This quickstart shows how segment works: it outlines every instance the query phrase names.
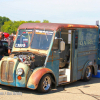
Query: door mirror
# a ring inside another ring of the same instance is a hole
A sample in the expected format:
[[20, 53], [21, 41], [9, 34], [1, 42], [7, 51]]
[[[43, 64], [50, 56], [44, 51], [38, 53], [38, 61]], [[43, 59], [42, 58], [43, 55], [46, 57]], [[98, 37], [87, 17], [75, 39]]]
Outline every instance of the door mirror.
[[60, 43], [60, 50], [63, 51], [65, 50], [65, 43], [66, 42], [62, 41]]

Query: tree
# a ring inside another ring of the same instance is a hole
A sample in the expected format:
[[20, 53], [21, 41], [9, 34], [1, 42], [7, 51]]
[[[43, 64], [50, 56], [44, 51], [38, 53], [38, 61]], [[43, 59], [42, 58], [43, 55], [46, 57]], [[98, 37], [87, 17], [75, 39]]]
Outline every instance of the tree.
[[[38, 20], [34, 21], [30, 20], [31, 21], [11, 21], [9, 18], [5, 17], [1, 17], [0, 15], [0, 26], [1, 24], [0, 29], [4, 32], [8, 32], [6, 33], [12, 34], [10, 33], [16, 34], [18, 28], [21, 24], [26, 23], [40, 23], [42, 22]], [[43, 23], [49, 23], [49, 21], [47, 20], [43, 20], [42, 24]]]
[[41, 21], [37, 20], [33, 23], [41, 23]]
[[2, 28], [3, 32], [8, 32], [6, 33], [12, 34], [10, 33], [16, 34], [17, 30], [17, 29], [19, 26], [20, 25], [24, 23], [28, 23], [25, 21], [9, 21], [5, 22]]
[[27, 21], [27, 23], [35, 23], [35, 21], [29, 20], [31, 21]]
[[49, 23], [49, 21], [47, 20], [43, 20], [42, 24], [43, 23]]
[[13, 30], [12, 32], [13, 28], [12, 29], [13, 22], [11, 21], [7, 21], [5, 22], [4, 23], [4, 24], [2, 28], [2, 31], [5, 32], [10, 33], [11, 32], [12, 34]]
[[0, 32], [2, 28], [2, 26], [5, 24], [3, 23], [10, 20], [10, 19], [6, 17], [1, 17], [0, 15]]

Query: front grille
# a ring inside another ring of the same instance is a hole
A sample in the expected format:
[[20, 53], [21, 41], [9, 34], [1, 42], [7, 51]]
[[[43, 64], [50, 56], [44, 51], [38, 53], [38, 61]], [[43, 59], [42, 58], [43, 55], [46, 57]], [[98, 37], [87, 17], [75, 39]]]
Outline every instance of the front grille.
[[8, 82], [13, 81], [13, 70], [14, 62], [9, 61], [8, 70], [9, 68], [8, 73]]
[[1, 80], [5, 82], [13, 82], [13, 72], [14, 62], [10, 61], [9, 62], [5, 61], [3, 61], [1, 65]]
[[6, 71], [7, 61], [3, 61], [1, 65], [1, 79], [2, 81], [6, 81]]

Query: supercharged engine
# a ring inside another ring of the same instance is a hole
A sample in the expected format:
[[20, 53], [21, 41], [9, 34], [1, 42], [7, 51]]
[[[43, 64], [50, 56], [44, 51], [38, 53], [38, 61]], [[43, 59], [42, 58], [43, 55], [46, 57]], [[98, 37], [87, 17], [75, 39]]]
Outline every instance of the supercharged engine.
[[15, 54], [15, 58], [16, 57], [20, 58], [18, 60], [23, 63], [28, 65], [30, 68], [34, 69], [36, 67], [43, 66], [45, 61], [46, 56], [42, 55], [37, 55], [30, 53], [18, 53], [20, 54]]

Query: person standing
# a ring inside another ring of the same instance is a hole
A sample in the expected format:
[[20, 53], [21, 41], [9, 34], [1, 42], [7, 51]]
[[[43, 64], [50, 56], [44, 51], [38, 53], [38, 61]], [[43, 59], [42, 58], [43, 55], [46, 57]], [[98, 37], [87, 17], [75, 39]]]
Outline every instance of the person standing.
[[15, 37], [16, 36], [13, 35], [9, 36], [8, 43], [8, 53], [10, 56], [10, 54], [12, 50], [15, 39]]
[[3, 41], [2, 43], [3, 36], [4, 38], [3, 32], [0, 32], [0, 61], [4, 55], [5, 51], [5, 47], [3, 45]]
[[0, 61], [4, 55], [8, 55], [8, 47], [4, 45], [2, 40], [4, 39], [4, 35], [3, 32], [0, 32]]

